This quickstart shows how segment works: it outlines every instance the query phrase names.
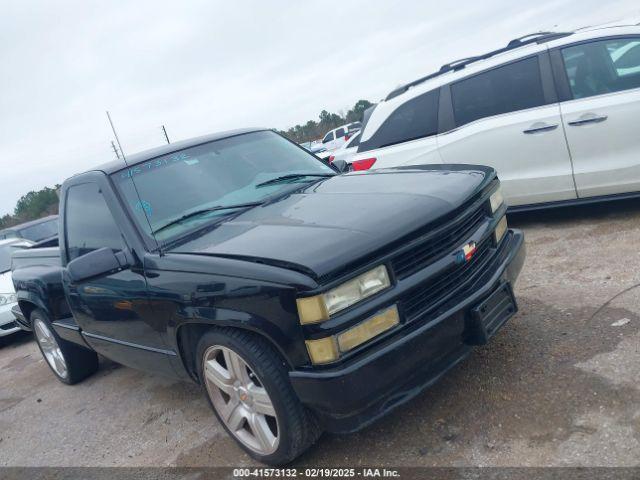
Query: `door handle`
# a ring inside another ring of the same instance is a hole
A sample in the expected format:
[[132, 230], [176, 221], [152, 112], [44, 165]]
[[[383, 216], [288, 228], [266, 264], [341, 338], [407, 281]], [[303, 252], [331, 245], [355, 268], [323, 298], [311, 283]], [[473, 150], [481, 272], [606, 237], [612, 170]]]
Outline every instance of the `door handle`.
[[523, 131], [524, 134], [532, 134], [545, 132], [555, 130], [558, 126], [558, 124], [540, 124], [537, 126], [533, 126], [530, 128]]
[[600, 123], [606, 121], [608, 118], [608, 116], [596, 116], [588, 118], [583, 118], [578, 120], [567, 122], [571, 126], [580, 126], [595, 123]]

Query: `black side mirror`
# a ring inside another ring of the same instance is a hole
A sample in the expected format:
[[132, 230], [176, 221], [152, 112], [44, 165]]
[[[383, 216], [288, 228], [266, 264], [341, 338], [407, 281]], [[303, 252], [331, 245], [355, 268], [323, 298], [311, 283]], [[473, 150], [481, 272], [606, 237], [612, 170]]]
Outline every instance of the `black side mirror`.
[[70, 279], [74, 282], [85, 280], [94, 277], [114, 273], [128, 268], [133, 264], [127, 252], [114, 252], [109, 248], [100, 248], [75, 259], [68, 263], [67, 269]]
[[349, 165], [346, 161], [342, 159], [337, 159], [339, 160], [335, 160], [331, 163], [336, 170], [340, 173], [345, 173], [349, 171], [350, 170], [350, 166]]

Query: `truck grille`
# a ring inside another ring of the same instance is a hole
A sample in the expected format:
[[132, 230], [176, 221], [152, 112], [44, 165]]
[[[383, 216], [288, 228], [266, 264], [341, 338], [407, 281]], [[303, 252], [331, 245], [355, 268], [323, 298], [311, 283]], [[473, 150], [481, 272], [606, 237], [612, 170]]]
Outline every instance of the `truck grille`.
[[486, 218], [485, 208], [483, 206], [470, 213], [462, 220], [444, 228], [426, 240], [397, 255], [392, 261], [392, 265], [396, 276], [400, 278], [405, 277], [422, 269], [432, 263], [443, 255], [449, 253], [462, 245], [481, 224]]
[[488, 237], [478, 246], [475, 254], [470, 261], [460, 265], [456, 265], [441, 273], [410, 292], [403, 298], [403, 307], [407, 320], [410, 321], [417, 317], [433, 311], [446, 300], [457, 292], [484, 267], [491, 257], [492, 245], [492, 237]]

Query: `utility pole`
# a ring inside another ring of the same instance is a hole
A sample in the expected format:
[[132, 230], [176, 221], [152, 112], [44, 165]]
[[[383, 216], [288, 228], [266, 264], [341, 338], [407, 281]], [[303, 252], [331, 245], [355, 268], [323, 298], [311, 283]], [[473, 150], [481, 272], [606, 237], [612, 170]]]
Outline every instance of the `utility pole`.
[[115, 137], [117, 143], [121, 154], [122, 154], [122, 158], [126, 165], [126, 157], [121, 145], [120, 141], [112, 121], [109, 111], [105, 111], [108, 118], [110, 125]]
[[164, 125], [161, 126], [161, 127], [164, 134], [166, 140], [169, 145], [170, 143], [170, 142], [166, 129]]
[[114, 141], [112, 139], [111, 144], [112, 148], [118, 160], [122, 159], [121, 158], [117, 147]]

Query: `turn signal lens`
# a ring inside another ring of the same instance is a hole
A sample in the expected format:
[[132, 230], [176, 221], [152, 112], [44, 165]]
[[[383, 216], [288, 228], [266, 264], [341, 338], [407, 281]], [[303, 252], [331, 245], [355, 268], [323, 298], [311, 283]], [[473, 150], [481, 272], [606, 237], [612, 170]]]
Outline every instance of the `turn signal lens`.
[[507, 218], [506, 220], [506, 215], [502, 217], [498, 223], [494, 232], [494, 236], [496, 243], [496, 245], [499, 244], [505, 235], [508, 229]]
[[504, 203], [504, 198], [502, 194], [501, 187], [499, 186], [497, 190], [491, 195], [490, 199], [491, 209], [492, 213], [495, 213]]
[[328, 319], [329, 316], [324, 302], [322, 296], [313, 296], [315, 297], [299, 298], [297, 300], [297, 305], [300, 322], [302, 324], [308, 324], [317, 323]]
[[366, 342], [390, 329], [399, 324], [399, 314], [396, 306], [394, 305], [348, 330], [338, 335], [338, 344], [341, 352], [346, 352]]
[[374, 164], [376, 162], [376, 158], [367, 158], [369, 159], [356, 160], [352, 162], [352, 167], [353, 171], [361, 171], [370, 169]]
[[306, 346], [312, 363], [317, 364], [322, 364], [331, 362], [337, 360], [339, 356], [335, 339], [335, 337], [327, 337], [316, 340], [306, 340]]

